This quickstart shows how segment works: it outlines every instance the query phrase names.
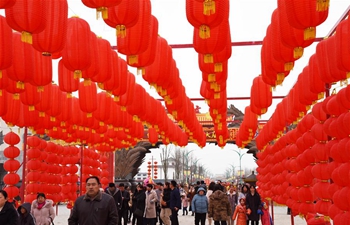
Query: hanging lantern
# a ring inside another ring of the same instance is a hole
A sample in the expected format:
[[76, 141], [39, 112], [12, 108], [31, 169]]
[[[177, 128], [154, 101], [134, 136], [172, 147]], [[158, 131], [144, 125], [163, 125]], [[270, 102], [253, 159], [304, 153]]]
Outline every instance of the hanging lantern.
[[13, 54], [17, 56], [13, 58], [12, 66], [10, 66], [7, 70], [8, 74], [7, 74], [9, 78], [13, 80], [18, 82], [17, 87], [23, 89], [24, 82], [29, 82], [34, 72], [34, 50], [31, 45], [28, 44], [20, 41], [20, 34], [16, 32], [14, 33], [13, 34]]
[[79, 85], [79, 92], [78, 90], [79, 98], [79, 104], [80, 108], [83, 112], [90, 113], [90, 114], [96, 110], [97, 108], [97, 88], [95, 83], [90, 80], [84, 80], [86, 81], [81, 81]]
[[350, 71], [350, 64], [349, 60], [350, 56], [350, 46], [347, 40], [349, 40], [350, 36], [350, 32], [349, 28], [350, 28], [349, 24], [349, 19], [348, 19], [341, 22], [340, 23], [337, 27], [336, 32], [336, 53], [337, 62], [337, 66], [339, 69], [347, 72], [347, 76], [349, 79], [350, 75], [349, 73]]
[[117, 6], [109, 7], [108, 10], [108, 18], [104, 18], [105, 23], [111, 27], [116, 29], [117, 35], [119, 37], [125, 37], [126, 33], [126, 29], [130, 28], [136, 24], [139, 18], [140, 8], [143, 8], [144, 1], [134, 0], [132, 1], [121, 1]]
[[145, 70], [139, 67], [143, 67], [151, 65], [154, 61], [156, 56], [156, 50], [158, 38], [158, 20], [152, 14], [151, 19], [151, 29], [152, 29], [151, 33], [150, 42], [149, 46], [146, 51], [138, 55], [127, 55], [127, 62], [130, 66], [139, 68], [140, 69], [141, 69], [143, 73], [144, 71]]
[[4, 156], [9, 159], [5, 162], [3, 166], [6, 171], [8, 171], [8, 174], [4, 177], [4, 181], [7, 186], [5, 190], [8, 194], [8, 198], [12, 200], [12, 199], [18, 195], [19, 191], [19, 189], [15, 186], [18, 182], [19, 181], [19, 177], [16, 173], [19, 168], [20, 168], [20, 164], [18, 160], [14, 159], [19, 156], [18, 152], [19, 153], [14, 145], [19, 144], [20, 140], [19, 136], [13, 132], [10, 132], [4, 136], [4, 142], [10, 146], [6, 148], [10, 148], [17, 152], [17, 154], [14, 154], [16, 153], [11, 151], [11, 152], [4, 150]]
[[58, 64], [58, 79], [59, 89], [64, 92], [67, 92], [69, 96], [70, 95], [79, 89], [79, 78], [75, 77], [73, 72], [65, 67], [63, 62], [62, 59], [61, 59]]
[[139, 18], [136, 24], [131, 28], [126, 30], [126, 37], [117, 37], [117, 47], [119, 52], [125, 55], [137, 55], [142, 53], [146, 51], [149, 46], [151, 35], [151, 4], [149, 0], [145, 0], [140, 9]]
[[21, 38], [23, 42], [32, 43], [32, 34], [41, 32], [45, 29], [47, 17], [46, 8], [46, 1], [42, 0], [16, 0], [15, 4], [11, 7], [5, 9], [6, 18], [7, 22], [11, 28], [17, 31], [22, 33], [22, 38]]
[[96, 8], [96, 15], [97, 19], [99, 18], [99, 14], [101, 13], [103, 19], [107, 19], [109, 17], [108, 14], [108, 7], [112, 7], [117, 5], [121, 3], [123, 1], [121, 0], [82, 0], [82, 3], [86, 6], [90, 8]]
[[55, 117], [56, 117], [60, 114], [62, 110], [59, 103], [63, 100], [61, 99], [65, 97], [62, 91], [61, 92], [58, 86], [54, 84], [53, 86], [52, 84], [51, 95], [51, 99], [52, 103], [50, 108], [48, 109], [47, 114], [50, 115], [50, 119], [51, 121], [55, 121], [56, 120]]
[[113, 51], [112, 52], [112, 56], [111, 63], [110, 74], [111, 74], [109, 79], [103, 82], [99, 83], [98, 84], [99, 88], [106, 91], [106, 92], [110, 93], [121, 85], [121, 81], [124, 75], [125, 74], [122, 74], [120, 70], [120, 66], [121, 64], [119, 62], [120, 58], [118, 58], [118, 56], [117, 52]]
[[103, 122], [107, 121], [110, 116], [110, 109], [112, 101], [113, 101], [110, 95], [109, 95], [105, 92], [101, 92], [97, 94], [97, 102], [99, 103], [99, 107], [93, 112], [93, 116], [99, 121]]
[[119, 57], [116, 61], [117, 61], [117, 65], [114, 65], [113, 68], [115, 73], [114, 75], [118, 77], [116, 78], [120, 81], [119, 82], [116, 86], [117, 87], [112, 90], [112, 93], [115, 97], [120, 96], [126, 93], [127, 81], [127, 75], [128, 73], [127, 64], [125, 60]]
[[11, 7], [15, 4], [16, 0], [0, 0], [0, 8], [3, 9]]
[[291, 48], [293, 48], [293, 54], [295, 59], [300, 58], [303, 54], [303, 50], [314, 42], [315, 38], [316, 37], [308, 37], [308, 39], [304, 39], [304, 30], [300, 29], [297, 29], [290, 25], [288, 21], [288, 17], [286, 11], [286, 7], [285, 3], [280, 3], [282, 2], [278, 1], [279, 19], [280, 39], [283, 44]]
[[66, 68], [74, 72], [76, 77], [81, 77], [82, 71], [86, 69], [90, 66], [92, 57], [91, 54], [93, 53], [91, 50], [91, 40], [90, 27], [88, 23], [82, 19], [74, 17], [68, 19], [67, 26], [67, 34], [65, 47], [62, 51], [62, 59], [64, 64]]
[[[97, 38], [97, 45], [96, 49], [98, 50], [97, 53], [97, 60], [96, 58], [97, 63], [93, 63], [89, 68], [89, 69], [83, 72], [83, 77], [86, 79], [91, 78], [92, 81], [99, 83], [101, 83], [108, 80], [111, 76], [110, 72], [112, 68], [112, 52], [110, 43], [106, 40], [101, 38]], [[93, 64], [98, 64], [98, 69], [93, 69], [96, 65]]]
[[210, 37], [211, 33], [211, 29], [212, 29], [220, 25], [223, 21], [228, 20], [229, 14], [229, 0], [215, 1], [206, 1], [205, 3], [192, 0], [186, 0], [186, 15], [187, 19], [192, 26], [196, 28], [201, 29], [200, 35], [202, 38], [206, 38]]
[[62, 51], [64, 47], [66, 39], [67, 31], [68, 9], [68, 5], [67, 0], [56, 0], [54, 1], [44, 1], [45, 3], [46, 24], [45, 28], [42, 32], [33, 34], [33, 47], [44, 55], [49, 57], [52, 53], [56, 53]]
[[263, 82], [262, 78], [263, 77], [259, 76], [255, 78], [254, 78], [251, 90], [251, 104], [249, 105], [253, 105], [259, 110], [254, 112], [254, 108], [251, 108], [252, 112], [253, 112], [258, 115], [261, 115], [267, 112], [267, 108], [272, 104], [272, 96], [271, 87]]
[[[7, 68], [11, 66], [12, 62], [12, 31], [10, 27], [8, 25], [5, 18], [6, 17], [0, 16], [0, 31], [2, 35], [1, 34], [0, 41], [0, 50], [1, 48], [0, 57], [0, 78], [2, 74], [2, 70]], [[0, 1], [0, 5], [1, 7], [1, 3]]]
[[124, 95], [119, 96], [119, 99], [117, 96], [117, 104], [124, 107], [131, 104], [133, 101], [134, 93], [135, 81], [135, 77], [132, 73], [128, 72], [126, 78], [127, 80], [126, 93], [122, 94]]
[[285, 4], [285, 11], [287, 15], [289, 24], [295, 28], [304, 30], [304, 38], [305, 40], [314, 38], [316, 34], [316, 27], [322, 23], [327, 19], [328, 15], [328, 6], [327, 1], [301, 1], [296, 2], [292, 0], [282, 1], [284, 0], [279, 0], [277, 5]]
[[28, 83], [26, 83], [24, 92], [20, 93], [20, 99], [23, 104], [28, 105], [30, 110], [34, 110], [35, 109], [35, 105], [39, 103], [41, 99], [41, 94], [42, 93], [38, 92], [37, 87], [32, 85]]
[[38, 86], [38, 91], [42, 91], [43, 87], [43, 86], [47, 85], [52, 82], [52, 57], [50, 56], [43, 56], [40, 52], [36, 51], [34, 53], [34, 72], [29, 82], [31, 84], [35, 86]]

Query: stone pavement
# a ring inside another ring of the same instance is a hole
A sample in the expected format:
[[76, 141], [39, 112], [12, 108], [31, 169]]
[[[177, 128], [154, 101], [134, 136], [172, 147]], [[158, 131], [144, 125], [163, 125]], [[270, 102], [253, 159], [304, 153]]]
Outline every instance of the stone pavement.
[[[285, 207], [279, 206], [275, 206], [274, 209], [274, 225], [291, 225], [291, 219], [290, 215], [287, 215], [287, 208]], [[57, 213], [58, 214], [54, 220], [55, 225], [66, 225], [68, 224], [67, 220], [69, 216], [70, 212], [70, 210], [66, 208], [66, 205], [60, 205], [56, 207]], [[194, 217], [189, 215], [192, 213], [190, 211], [188, 216], [182, 216], [182, 210], [179, 214], [179, 224], [182, 225], [194, 225]], [[297, 225], [306, 225], [306, 221], [297, 216], [295, 217], [294, 218], [294, 224]], [[205, 225], [208, 225], [207, 221]], [[259, 224], [261, 225], [261, 221]]]

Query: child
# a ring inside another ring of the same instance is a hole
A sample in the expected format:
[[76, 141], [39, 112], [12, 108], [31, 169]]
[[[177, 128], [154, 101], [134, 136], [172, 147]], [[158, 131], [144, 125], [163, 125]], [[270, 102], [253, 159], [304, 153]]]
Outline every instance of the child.
[[30, 213], [31, 208], [31, 204], [29, 203], [24, 203], [23, 205], [19, 206], [17, 210], [19, 214], [19, 225], [35, 225], [35, 221], [33, 216]]
[[261, 219], [262, 225], [273, 225], [271, 215], [270, 217], [268, 202], [266, 201], [262, 201], [262, 210]]
[[237, 216], [237, 221], [236, 225], [246, 225], [247, 223], [247, 212], [245, 202], [246, 202], [245, 198], [241, 198], [239, 202], [240, 202], [240, 204], [236, 206], [236, 208], [232, 217], [233, 222], [236, 218]]
[[185, 193], [184, 194], [183, 193], [181, 197], [182, 201], [183, 215], [184, 216], [186, 212], [186, 215], [188, 215], [188, 209], [187, 211], [188, 203], [188, 199]]

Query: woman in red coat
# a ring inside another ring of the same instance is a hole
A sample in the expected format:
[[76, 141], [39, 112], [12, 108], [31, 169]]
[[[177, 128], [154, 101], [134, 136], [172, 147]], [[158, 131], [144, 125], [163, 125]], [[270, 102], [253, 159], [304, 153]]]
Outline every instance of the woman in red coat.
[[246, 225], [247, 223], [247, 212], [245, 202], [245, 198], [241, 198], [240, 200], [240, 204], [236, 206], [234, 213], [232, 217], [233, 222], [235, 220], [237, 216], [237, 220], [236, 225]]

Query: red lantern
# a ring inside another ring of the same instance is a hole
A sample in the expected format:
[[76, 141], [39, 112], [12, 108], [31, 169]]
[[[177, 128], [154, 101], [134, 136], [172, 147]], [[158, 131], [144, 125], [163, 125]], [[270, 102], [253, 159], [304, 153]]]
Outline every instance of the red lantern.
[[112, 62], [112, 52], [110, 44], [107, 40], [101, 38], [97, 38], [97, 47], [92, 49], [97, 49], [97, 53], [94, 53], [94, 57], [98, 57], [95, 60], [96, 63], [91, 64], [89, 68], [85, 71], [83, 71], [83, 78], [86, 79], [90, 79], [95, 82], [100, 83], [107, 81], [111, 76]]
[[81, 77], [81, 72], [87, 69], [91, 64], [92, 55], [91, 46], [91, 34], [90, 27], [88, 23], [82, 19], [78, 18], [69, 18], [67, 25], [67, 34], [65, 47], [62, 51], [62, 59], [64, 64], [66, 68], [74, 72], [76, 77]]
[[[0, 47], [1, 51], [0, 58], [0, 75], [2, 74], [1, 70], [5, 69], [11, 66], [12, 62], [12, 31], [11, 29], [6, 22], [5, 17], [1, 16], [0, 17], [0, 31], [2, 35], [1, 34], [0, 41]], [[1, 3], [0, 1], [0, 5], [1, 7]]]
[[45, 3], [46, 25], [45, 29], [41, 32], [33, 35], [33, 47], [44, 55], [47, 56], [52, 54], [50, 53], [55, 53], [59, 52], [63, 50], [65, 44], [65, 40], [67, 33], [68, 7], [67, 0], [57, 0], [53, 1], [44, 1]]
[[7, 74], [9, 78], [13, 80], [19, 82], [16, 86], [23, 89], [23, 83], [25, 82], [29, 82], [34, 72], [34, 50], [30, 44], [24, 43], [20, 40], [20, 34], [16, 32], [14, 33], [13, 34], [13, 53], [16, 57], [13, 58], [13, 61], [12, 66], [7, 69]]
[[0, 0], [0, 8], [3, 9], [11, 7], [15, 4], [16, 0]]
[[306, 40], [315, 37], [316, 31], [316, 27], [322, 23], [327, 19], [328, 15], [328, 2], [318, 1], [298, 1], [296, 2], [292, 0], [282, 1], [278, 1], [278, 5], [285, 4], [285, 11], [287, 15], [289, 24], [295, 28], [304, 30], [304, 39]]
[[75, 75], [72, 71], [67, 69], [64, 65], [62, 60], [60, 60], [58, 64], [58, 77], [59, 89], [64, 92], [66, 92], [71, 95], [71, 93], [77, 91], [79, 87], [79, 78], [74, 76]]
[[111, 27], [116, 29], [118, 38], [119, 37], [125, 37], [126, 33], [126, 29], [130, 28], [136, 24], [139, 18], [140, 10], [140, 9], [144, 3], [144, 1], [140, 1], [136, 0], [137, 1], [121, 1], [117, 6], [109, 7], [108, 10], [108, 18], [104, 18], [105, 23]]
[[267, 108], [272, 104], [272, 94], [271, 87], [263, 82], [262, 78], [263, 77], [259, 76], [255, 78], [254, 78], [251, 90], [251, 104], [249, 105], [253, 106], [252, 105], [256, 107], [257, 111], [255, 111], [254, 107], [251, 108], [252, 112], [253, 112], [258, 115], [261, 115], [267, 112]]
[[34, 110], [35, 107], [33, 106], [39, 103], [41, 99], [41, 93], [39, 92], [37, 87], [32, 85], [28, 83], [26, 83], [24, 92], [20, 93], [20, 99], [22, 103], [28, 106], [30, 110]]
[[42, 91], [43, 87], [44, 86], [50, 84], [52, 81], [52, 57], [50, 56], [44, 56], [39, 52], [35, 51], [34, 56], [34, 63], [35, 63], [33, 76], [32, 76], [30, 81], [28, 82], [31, 84], [35, 86], [39, 86], [39, 87], [38, 91]]
[[90, 80], [86, 80], [79, 83], [79, 104], [80, 108], [83, 112], [90, 113], [94, 112], [97, 108], [97, 88], [95, 83]]
[[126, 37], [117, 37], [117, 43], [118, 43], [117, 47], [119, 52], [126, 55], [137, 55], [142, 53], [146, 51], [149, 46], [151, 35], [151, 4], [149, 0], [145, 0], [140, 9], [139, 19], [136, 24], [131, 28], [126, 30]]
[[46, 6], [45, 0], [16, 0], [15, 4], [12, 7], [5, 9], [6, 17], [7, 22], [11, 28], [17, 31], [22, 32], [22, 41], [32, 44], [32, 34], [40, 32], [44, 30], [46, 23], [47, 19]]
[[83, 4], [88, 7], [92, 8], [96, 8], [97, 19], [100, 12], [101, 13], [104, 20], [108, 18], [108, 7], [112, 7], [118, 5], [123, 0], [82, 0]]

